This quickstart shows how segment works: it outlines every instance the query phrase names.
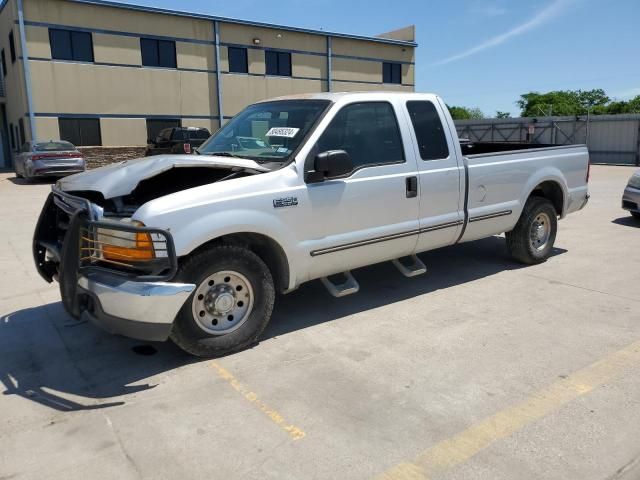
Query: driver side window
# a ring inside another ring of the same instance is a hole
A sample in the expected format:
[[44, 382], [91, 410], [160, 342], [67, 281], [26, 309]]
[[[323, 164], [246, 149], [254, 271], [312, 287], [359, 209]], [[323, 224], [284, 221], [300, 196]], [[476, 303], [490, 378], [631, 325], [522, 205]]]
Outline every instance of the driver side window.
[[363, 167], [399, 163], [403, 163], [405, 159], [401, 136], [394, 110], [391, 104], [387, 102], [361, 102], [347, 105], [341, 109], [331, 122], [318, 141], [317, 146], [317, 152], [324, 152], [330, 150], [345, 150], [350, 156], [355, 170]]

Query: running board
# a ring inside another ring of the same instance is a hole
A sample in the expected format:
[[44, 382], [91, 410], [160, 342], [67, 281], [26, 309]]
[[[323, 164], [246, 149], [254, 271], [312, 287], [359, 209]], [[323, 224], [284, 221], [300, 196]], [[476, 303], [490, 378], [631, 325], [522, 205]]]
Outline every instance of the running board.
[[337, 275], [343, 275], [345, 278], [345, 282], [338, 284], [333, 283], [328, 277], [322, 277], [320, 280], [331, 295], [338, 298], [342, 297], [359, 292], [359, 285], [349, 270]]
[[425, 273], [427, 269], [424, 263], [415, 255], [411, 255], [403, 258], [410, 259], [411, 263], [408, 265], [402, 262], [401, 263], [401, 259], [395, 259], [391, 261], [396, 267], [404, 276], [409, 277], [414, 277]]

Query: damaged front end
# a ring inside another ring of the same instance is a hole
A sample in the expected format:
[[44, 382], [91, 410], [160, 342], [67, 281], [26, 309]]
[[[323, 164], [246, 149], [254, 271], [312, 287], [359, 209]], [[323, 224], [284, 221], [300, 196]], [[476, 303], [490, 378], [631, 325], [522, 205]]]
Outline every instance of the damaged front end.
[[33, 254], [38, 272], [47, 281], [58, 280], [64, 307], [75, 319], [84, 318], [112, 333], [148, 340], [164, 340], [168, 337], [174, 317], [194, 287], [194, 285], [166, 282], [176, 274], [177, 260], [171, 235], [166, 231], [125, 222], [101, 219], [102, 209], [85, 199], [67, 194], [54, 187], [46, 202], [37, 224], [33, 241]]
[[138, 208], [150, 201], [183, 190], [264, 172], [265, 168], [252, 161], [233, 159], [196, 159], [192, 156], [160, 156], [119, 163], [62, 179], [53, 188], [40, 215], [33, 238], [33, 255], [38, 272], [48, 282], [59, 281], [63, 306], [74, 318], [86, 318], [109, 332], [146, 340], [166, 340], [170, 333], [175, 316], [196, 285], [172, 282], [178, 263], [172, 236], [168, 230], [148, 227], [131, 218]]

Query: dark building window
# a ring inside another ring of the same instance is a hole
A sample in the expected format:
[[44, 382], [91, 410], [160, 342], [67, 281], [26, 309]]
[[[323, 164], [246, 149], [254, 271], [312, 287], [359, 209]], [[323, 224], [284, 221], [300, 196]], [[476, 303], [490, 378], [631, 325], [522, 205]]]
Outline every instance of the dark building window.
[[240, 73], [248, 73], [247, 48], [228, 47], [228, 52], [229, 72]]
[[1, 64], [2, 66], [3, 76], [6, 76], [7, 74], [7, 67], [6, 60], [5, 51], [3, 48], [0, 53]]
[[397, 84], [401, 84], [401, 64], [397, 63], [383, 62], [383, 83]]
[[433, 103], [429, 101], [408, 101], [407, 107], [416, 136], [422, 160], [434, 160], [447, 158], [449, 154], [446, 138], [441, 120]]
[[21, 117], [19, 120], [19, 145], [25, 144], [26, 140], [25, 129], [24, 125], [24, 121]]
[[173, 68], [177, 68], [176, 55], [176, 47], [174, 41], [157, 40], [155, 39], [141, 38], [140, 41], [141, 46], [142, 62], [143, 66]]
[[168, 119], [146, 119], [147, 133], [147, 137], [151, 142], [155, 141], [159, 133], [163, 130], [181, 126], [181, 119]]
[[77, 146], [100, 146], [102, 143], [101, 138], [100, 119], [71, 118], [58, 118], [61, 140], [67, 141]]
[[291, 60], [291, 54], [288, 52], [282, 52], [267, 50], [265, 51], [266, 75], [290, 76], [292, 75]]
[[52, 58], [60, 60], [68, 60], [88, 62], [93, 62], [94, 60], [92, 37], [91, 33], [68, 30], [54, 29], [49, 29], [49, 35]]
[[15, 150], [16, 148], [16, 136], [15, 129], [13, 124], [9, 124], [10, 137], [11, 141], [11, 148]]
[[12, 63], [15, 63], [16, 59], [16, 55], [15, 44], [14, 38], [13, 31], [10, 31], [9, 36], [9, 42], [10, 54]]

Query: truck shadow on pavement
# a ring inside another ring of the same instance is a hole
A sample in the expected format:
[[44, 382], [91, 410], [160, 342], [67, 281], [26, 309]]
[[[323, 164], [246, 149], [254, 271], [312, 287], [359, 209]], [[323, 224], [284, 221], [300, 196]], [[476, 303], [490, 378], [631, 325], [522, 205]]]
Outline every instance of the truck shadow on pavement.
[[[320, 282], [310, 282], [301, 286], [296, 292], [280, 298], [269, 326], [263, 335], [263, 339], [282, 335], [290, 332], [404, 300], [473, 281], [505, 271], [525, 268], [529, 266], [517, 263], [509, 256], [503, 237], [494, 236], [484, 239], [418, 254], [427, 268], [427, 272], [417, 277], [409, 278], [405, 277], [389, 262], [362, 268], [352, 272], [361, 287], [359, 293], [341, 298], [334, 298], [328, 293]], [[551, 256], [557, 256], [568, 251], [554, 246]]]
[[[107, 334], [90, 324], [76, 321], [67, 315], [60, 302], [22, 310], [0, 317], [0, 387], [4, 386], [4, 395], [15, 395], [59, 411], [76, 411], [115, 407], [125, 403], [125, 396], [154, 388], [157, 384], [149, 383], [150, 378], [202, 360], [187, 355], [170, 342], [151, 344]], [[332, 297], [319, 282], [309, 282], [295, 292], [278, 298], [272, 321], [262, 338], [268, 339], [403, 300], [476, 280], [505, 271], [524, 268], [509, 258], [502, 237], [493, 237], [470, 243], [429, 252], [419, 255], [429, 269], [425, 275], [407, 279], [390, 263], [371, 266], [353, 272], [361, 287], [359, 294], [337, 299]], [[552, 257], [567, 251], [560, 248], [553, 248]], [[152, 382], [160, 382], [162, 378], [152, 378]]]

